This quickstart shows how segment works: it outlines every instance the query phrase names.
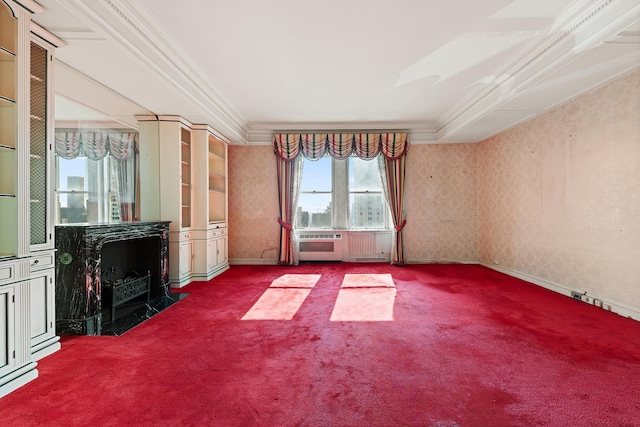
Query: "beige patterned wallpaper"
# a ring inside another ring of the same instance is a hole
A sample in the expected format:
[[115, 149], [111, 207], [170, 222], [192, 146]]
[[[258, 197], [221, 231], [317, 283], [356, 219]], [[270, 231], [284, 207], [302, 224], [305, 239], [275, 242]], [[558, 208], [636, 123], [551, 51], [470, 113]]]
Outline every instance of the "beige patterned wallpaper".
[[478, 165], [476, 144], [438, 144], [436, 145], [412, 145], [407, 155], [405, 194], [405, 209], [407, 220], [405, 228], [405, 253], [408, 262], [434, 262], [478, 260], [478, 212], [477, 181]]
[[596, 89], [541, 116], [500, 134], [479, 144], [479, 240], [481, 261], [495, 264], [575, 290], [586, 291], [597, 298], [639, 310], [640, 301], [640, 72], [636, 71], [603, 87]]
[[[417, 262], [474, 260], [478, 259], [477, 172], [477, 146], [472, 144], [452, 144], [448, 145], [411, 145], [407, 160], [406, 193], [405, 211], [408, 219], [405, 231], [407, 260]], [[229, 146], [229, 259], [236, 263], [276, 262], [278, 253], [276, 249], [279, 243], [278, 206], [275, 157], [271, 146]]]
[[244, 146], [230, 145], [229, 151], [229, 258], [231, 262], [268, 263], [277, 263], [280, 234], [280, 227], [277, 222], [278, 214], [278, 192], [276, 174], [276, 162], [272, 146]]
[[[409, 262], [481, 261], [573, 289], [587, 292], [595, 297], [640, 311], [640, 148], [640, 70], [560, 106], [539, 117], [477, 144], [411, 145], [407, 160], [405, 213], [407, 217], [405, 253]], [[229, 257], [232, 262], [276, 262], [279, 239], [277, 188], [275, 174], [275, 159], [271, 146], [230, 146], [229, 151]]]

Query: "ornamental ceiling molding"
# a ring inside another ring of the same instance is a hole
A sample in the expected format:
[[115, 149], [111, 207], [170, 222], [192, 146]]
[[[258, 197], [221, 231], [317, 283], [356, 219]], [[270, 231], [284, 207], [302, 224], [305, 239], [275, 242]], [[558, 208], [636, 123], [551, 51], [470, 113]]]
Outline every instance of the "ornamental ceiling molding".
[[640, 15], [640, 3], [633, 0], [601, 0], [597, 1], [576, 1], [546, 29], [514, 55], [513, 59], [493, 80], [486, 88], [470, 101], [445, 114], [437, 131], [437, 140], [444, 140], [494, 111], [517, 95], [521, 94], [535, 81], [539, 81], [551, 75], [576, 59], [585, 52], [596, 47], [621, 32], [636, 21]]
[[145, 18], [148, 14], [143, 6], [135, 1], [125, 0], [86, 1], [80, 0], [57, 0], [60, 4], [80, 19], [91, 22], [90, 28], [98, 27], [107, 41], [136, 61], [151, 73], [158, 75], [166, 82], [168, 87], [185, 99], [197, 106], [208, 119], [210, 125], [216, 128], [229, 139], [246, 143], [247, 139], [247, 132], [244, 126], [246, 120], [233, 110], [228, 103], [219, 96], [219, 91], [202, 77], [203, 73], [199, 71], [185, 53], [174, 47], [177, 46], [164, 31]]
[[[395, 124], [393, 129], [410, 133], [412, 143], [471, 142], [477, 141], [456, 141], [456, 134], [464, 134], [464, 130], [523, 93], [533, 84], [551, 76], [585, 52], [603, 43], [635, 22], [640, 14], [640, 3], [635, 0], [586, 0], [573, 2], [552, 24], [514, 54], [509, 62], [470, 99], [461, 102], [438, 118], [435, 124], [418, 123], [402, 125]], [[167, 34], [146, 18], [146, 8], [137, 0], [107, 0], [98, 2], [78, 0], [58, 0], [62, 5], [76, 16], [93, 24], [91, 28], [98, 28], [108, 41], [155, 75], [160, 76], [175, 93], [199, 108], [208, 124], [218, 130], [234, 143], [249, 144], [270, 144], [272, 133], [280, 133], [286, 130], [325, 130], [329, 128], [351, 130], [347, 127], [313, 123], [292, 125], [279, 123], [250, 124], [230, 107], [214, 86], [203, 78], [203, 74]], [[353, 123], [353, 127], [368, 131], [387, 127], [377, 123]], [[491, 129], [493, 135], [505, 129]]]

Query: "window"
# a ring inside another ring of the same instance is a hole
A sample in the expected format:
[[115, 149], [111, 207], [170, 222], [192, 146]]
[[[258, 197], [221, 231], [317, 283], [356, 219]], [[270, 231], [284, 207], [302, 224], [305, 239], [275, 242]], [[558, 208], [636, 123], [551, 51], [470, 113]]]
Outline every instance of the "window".
[[384, 197], [381, 179], [377, 159], [366, 161], [356, 157], [351, 157], [348, 159], [349, 165], [349, 224], [351, 229], [377, 229], [386, 228], [386, 220], [388, 208]]
[[136, 219], [136, 188], [139, 179], [137, 169], [137, 132], [113, 129], [56, 129], [55, 140], [55, 169], [56, 223], [79, 223], [83, 222], [94, 223], [128, 221]]
[[315, 162], [305, 158], [303, 168], [296, 221], [296, 227], [318, 229], [328, 228], [341, 229], [388, 229], [389, 220], [388, 207], [384, 196], [377, 159], [366, 161], [354, 156], [344, 160], [336, 160], [326, 156]]
[[[85, 157], [77, 157], [73, 159], [65, 159], [56, 155], [56, 169], [57, 173], [56, 186], [57, 210], [56, 223], [101, 222], [121, 221], [121, 195], [119, 189], [119, 181], [118, 161], [108, 155], [99, 160], [90, 160]], [[134, 189], [130, 189], [131, 194]]]
[[332, 159], [329, 157], [324, 157], [316, 161], [304, 160], [303, 176], [302, 177], [298, 202], [298, 209], [296, 221], [296, 226], [300, 228], [333, 228], [333, 218], [332, 209], [333, 205], [332, 176]]

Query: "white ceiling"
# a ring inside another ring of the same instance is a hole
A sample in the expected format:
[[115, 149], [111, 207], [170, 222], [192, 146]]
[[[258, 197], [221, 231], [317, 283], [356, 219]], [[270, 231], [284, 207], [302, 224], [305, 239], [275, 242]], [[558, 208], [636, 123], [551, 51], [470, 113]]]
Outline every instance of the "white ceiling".
[[242, 1], [202, 0], [37, 0], [47, 11], [34, 16], [34, 21], [68, 43], [57, 50], [56, 91], [65, 100], [57, 103], [60, 120], [73, 121], [73, 103], [91, 108], [115, 123], [136, 127], [135, 114], [179, 114], [194, 123], [209, 124], [235, 144], [269, 143], [272, 131], [300, 130], [399, 129], [410, 131], [412, 142], [455, 142], [478, 141], [543, 112], [564, 101], [640, 66], [640, 3], [636, 0], [353, 0], [246, 0]]

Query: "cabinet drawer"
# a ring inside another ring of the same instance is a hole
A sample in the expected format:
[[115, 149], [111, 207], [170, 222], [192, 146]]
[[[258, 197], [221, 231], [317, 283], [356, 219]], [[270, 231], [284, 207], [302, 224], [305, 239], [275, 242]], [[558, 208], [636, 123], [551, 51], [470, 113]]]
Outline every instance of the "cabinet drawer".
[[178, 236], [178, 239], [181, 240], [189, 240], [191, 237], [191, 232], [189, 231], [185, 232], [180, 232]]
[[14, 258], [13, 260], [4, 262], [0, 262], [0, 285], [14, 282], [28, 278], [29, 274], [27, 259], [15, 260]]
[[219, 228], [221, 229], [217, 229], [209, 230], [208, 233], [207, 238], [209, 239], [226, 235], [227, 233], [227, 229], [225, 228]]
[[31, 258], [30, 265], [30, 270], [35, 271], [54, 267], [55, 260], [53, 254], [45, 254], [47, 255], [42, 255]]
[[15, 264], [8, 264], [4, 265], [0, 265], [0, 283], [4, 283], [10, 281], [16, 277], [16, 268]]

